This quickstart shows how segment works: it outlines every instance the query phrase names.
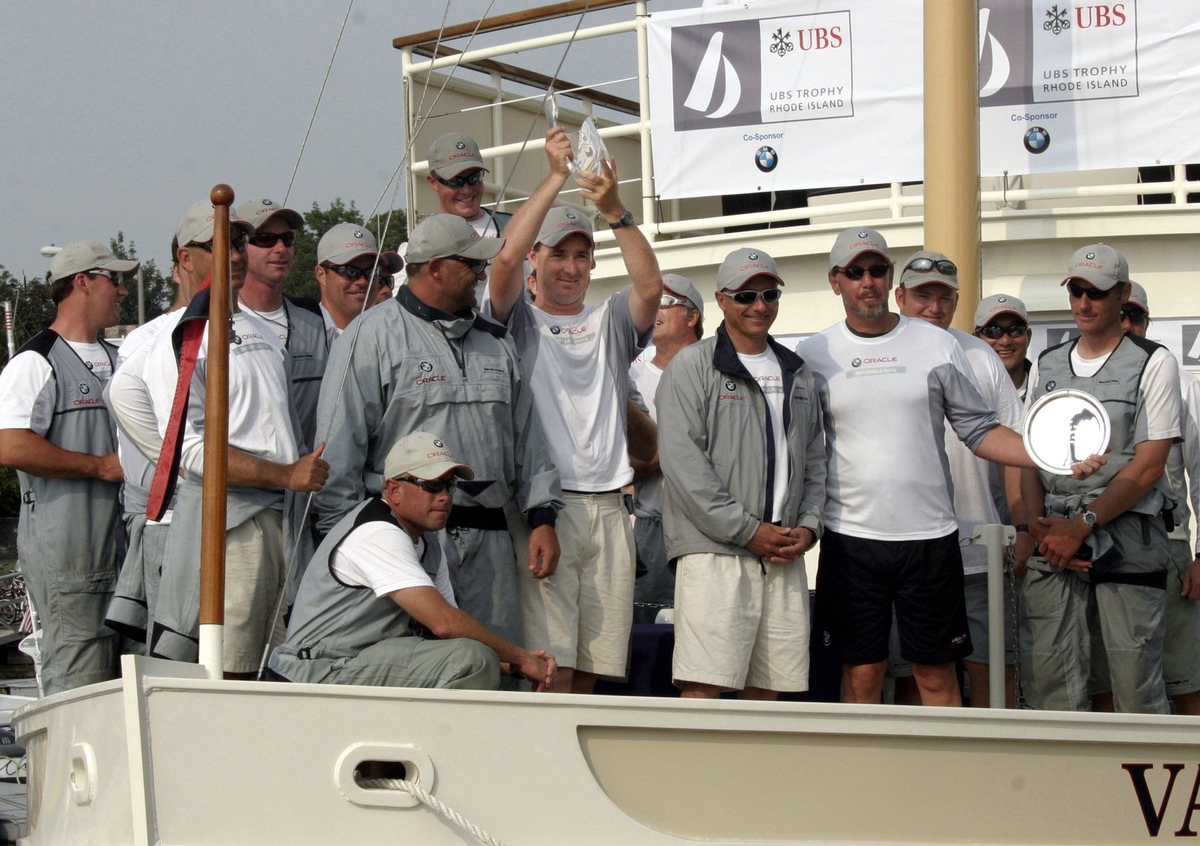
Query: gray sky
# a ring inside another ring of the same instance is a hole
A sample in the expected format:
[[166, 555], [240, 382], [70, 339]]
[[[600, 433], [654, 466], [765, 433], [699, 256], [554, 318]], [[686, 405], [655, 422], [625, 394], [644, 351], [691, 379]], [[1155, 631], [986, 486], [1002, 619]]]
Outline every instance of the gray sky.
[[[0, 1], [0, 93], [4, 128], [0, 151], [0, 264], [17, 276], [44, 274], [49, 262], [38, 253], [42, 246], [86, 239], [106, 240], [121, 230], [136, 244], [141, 258], [167, 263], [172, 232], [189, 204], [208, 196], [214, 183], [229, 182], [241, 200], [260, 195], [283, 200], [348, 3], [283, 0], [110, 0]], [[370, 213], [402, 157], [401, 54], [390, 45], [394, 36], [438, 28], [447, 9], [443, 0], [356, 0], [287, 204], [304, 212], [314, 201], [325, 207], [337, 196]], [[450, 0], [447, 24], [464, 23], [488, 12], [488, 0]], [[502, 14], [530, 7], [520, 0], [494, 0], [489, 15]]]

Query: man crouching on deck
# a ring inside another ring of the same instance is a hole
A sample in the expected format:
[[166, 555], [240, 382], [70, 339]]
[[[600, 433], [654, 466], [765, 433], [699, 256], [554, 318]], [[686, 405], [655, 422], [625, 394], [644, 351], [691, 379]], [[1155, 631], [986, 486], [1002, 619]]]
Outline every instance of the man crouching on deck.
[[443, 441], [427, 432], [414, 432], [397, 441], [386, 457], [382, 497], [372, 497], [347, 514], [327, 535], [304, 574], [291, 617], [286, 640], [271, 656], [270, 669], [291, 681], [402, 687], [498, 689], [502, 670], [529, 681], [538, 692], [552, 686], [557, 669], [555, 659], [544, 651], [526, 651], [495, 634], [455, 604], [444, 555], [436, 542], [427, 543], [423, 535], [445, 528], [452, 505], [452, 495], [458, 479], [473, 480], [473, 470], [457, 462]]

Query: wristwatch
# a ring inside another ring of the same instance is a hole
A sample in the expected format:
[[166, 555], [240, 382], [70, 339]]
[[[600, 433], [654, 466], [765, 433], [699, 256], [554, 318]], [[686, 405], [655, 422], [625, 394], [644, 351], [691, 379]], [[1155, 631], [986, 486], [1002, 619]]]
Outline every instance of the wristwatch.
[[634, 221], [632, 211], [626, 210], [622, 214], [617, 222], [609, 224], [610, 228], [614, 230], [633, 225]]
[[1095, 513], [1085, 508], [1081, 513], [1081, 516], [1084, 522], [1089, 528], [1094, 530], [1098, 525], [1098, 518]]

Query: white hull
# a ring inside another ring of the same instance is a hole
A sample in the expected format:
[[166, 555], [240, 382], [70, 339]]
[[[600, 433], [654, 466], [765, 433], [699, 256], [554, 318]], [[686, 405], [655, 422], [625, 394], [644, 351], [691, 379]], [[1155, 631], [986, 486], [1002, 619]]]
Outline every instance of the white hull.
[[1200, 813], [1191, 818], [1200, 776], [1200, 718], [823, 705], [455, 692], [209, 681], [195, 667], [128, 657], [123, 680], [48, 698], [18, 711], [14, 724], [29, 749], [29, 833], [22, 844], [249, 844], [410, 843], [428, 845], [473, 843], [472, 837], [398, 790], [365, 790], [353, 780], [357, 761], [394, 758], [416, 764], [416, 783], [497, 839], [509, 844], [669, 844], [700, 840], [739, 843], [949, 843], [1092, 844], [1154, 842], [1200, 830]]

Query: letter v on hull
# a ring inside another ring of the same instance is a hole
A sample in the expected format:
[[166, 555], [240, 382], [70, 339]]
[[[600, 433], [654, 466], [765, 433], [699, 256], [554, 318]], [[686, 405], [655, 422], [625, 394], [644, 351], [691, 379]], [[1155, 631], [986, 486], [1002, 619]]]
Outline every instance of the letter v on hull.
[[718, 108], [705, 116], [711, 119], [723, 118], [732, 112], [740, 99], [741, 91], [740, 79], [733, 65], [722, 55], [723, 33], [718, 31], [711, 38], [698, 68], [694, 82], [684, 103], [686, 108], [702, 112], [709, 107], [715, 92], [718, 72], [723, 68], [725, 77], [725, 91], [723, 100]]

